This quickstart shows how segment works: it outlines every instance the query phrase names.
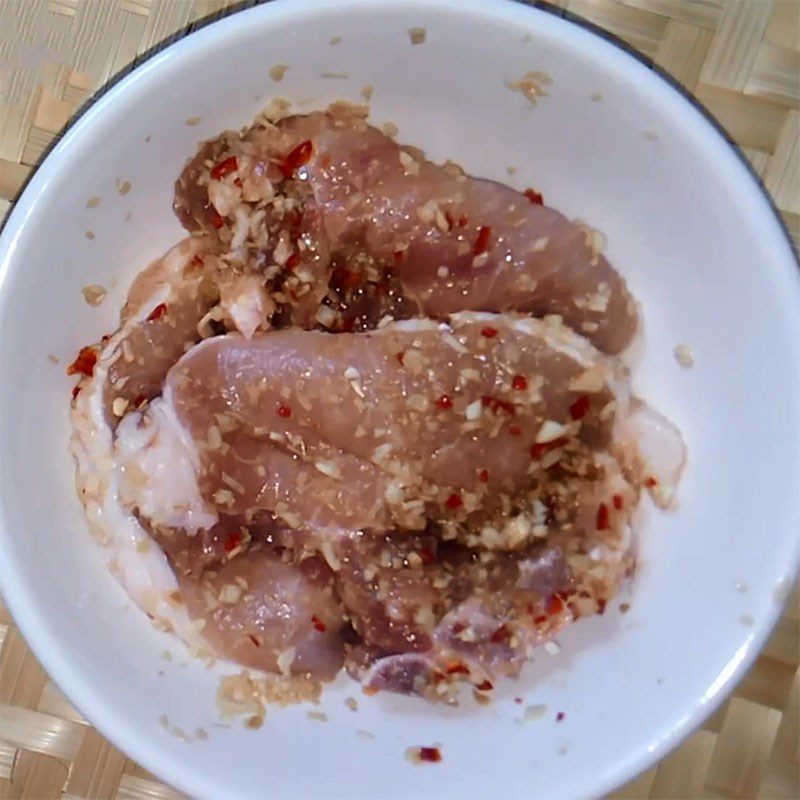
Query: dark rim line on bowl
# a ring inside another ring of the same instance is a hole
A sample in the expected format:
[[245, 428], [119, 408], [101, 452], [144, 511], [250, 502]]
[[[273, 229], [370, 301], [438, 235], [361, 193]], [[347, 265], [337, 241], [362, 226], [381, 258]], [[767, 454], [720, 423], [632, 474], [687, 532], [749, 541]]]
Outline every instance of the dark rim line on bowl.
[[[664, 757], [720, 706], [735, 683], [753, 663], [779, 618], [782, 607], [775, 606], [771, 619], [750, 640], [743, 655], [735, 663], [729, 659], [724, 681], [717, 687], [716, 693], [702, 705], [702, 714], [674, 720], [668, 731], [656, 741], [649, 743], [646, 751], [637, 751], [592, 787], [592, 791], [605, 794], [654, 764], [658, 760]], [[739, 148], [730, 139], [722, 126], [705, 107], [670, 76], [633, 48], [612, 34], [583, 19], [541, 0], [507, 0], [496, 5], [520, 6], [537, 10], [572, 23], [621, 50], [661, 79], [693, 107], [730, 148], [753, 180], [783, 235], [796, 265], [800, 267], [797, 254], [782, 218], [761, 180]], [[149, 49], [130, 66], [116, 75], [91, 97], [74, 116], [63, 132], [67, 132], [106, 94], [152, 57], [164, 54], [185, 37], [187, 30], [193, 32], [225, 17], [231, 18], [244, 9], [254, 11], [261, 5], [272, 5], [271, 0], [266, 3], [253, 3], [243, 0], [232, 9], [203, 18], [169, 38], [170, 44], [164, 47], [163, 42]], [[147, 744], [137, 744], [131, 749], [136, 752], [134, 758], [178, 788], [188, 793], [207, 795], [207, 787], [189, 779], [173, 768], [172, 763]], [[101, 709], [92, 716], [104, 720], [94, 724], [102, 734], [115, 743], [126, 737], [119, 735], [119, 722], [112, 713], [103, 713], [103, 704], [94, 696], [94, 706]], [[75, 669], [66, 664], [63, 681], [80, 685]], [[30, 645], [42, 663], [51, 661], [41, 647]], [[31, 631], [36, 625], [36, 613], [32, 611], [27, 620], [26, 630]], [[60, 137], [47, 148], [37, 167], [60, 143]], [[88, 704], [92, 704], [93, 692], [89, 689], [79, 691]], [[28, 178], [17, 196], [18, 201], [34, 176], [35, 169]], [[138, 743], [135, 730], [126, 729], [127, 738]], [[471, 7], [487, 12], [489, 3], [484, 3], [482, 9], [477, 3]], [[6, 221], [18, 217], [13, 207]], [[0, 270], [0, 289], [6, 275]], [[274, 5], [289, 6], [286, 0]], [[795, 562], [800, 555], [795, 546]]]
[[[767, 201], [792, 251], [797, 267], [800, 272], [800, 250], [796, 248], [785, 221], [761, 178], [736, 142], [711, 112], [693, 94], [650, 58], [616, 35], [588, 20], [565, 9], [560, 8], [545, 0], [501, 0], [501, 1], [539, 10], [574, 24], [604, 39], [634, 58], [666, 82], [695, 107], [716, 130], [734, 152], [745, 167]], [[195, 20], [141, 53], [104, 83], [75, 111], [62, 129], [46, 147], [12, 200], [12, 206], [19, 199], [37, 170], [54, 148], [81, 117], [102, 97], [142, 64], [178, 41], [220, 20], [259, 6], [270, 4], [275, 0], [241, 0], [233, 5]], [[0, 235], [11, 215], [10, 211], [0, 224]]]

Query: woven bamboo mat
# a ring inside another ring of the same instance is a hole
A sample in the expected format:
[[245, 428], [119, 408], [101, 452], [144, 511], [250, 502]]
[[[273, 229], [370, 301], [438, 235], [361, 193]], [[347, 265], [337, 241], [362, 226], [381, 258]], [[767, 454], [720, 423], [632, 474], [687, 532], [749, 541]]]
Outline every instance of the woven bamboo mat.
[[[555, 5], [619, 36], [673, 76], [704, 103], [744, 151], [774, 199], [796, 244], [800, 243], [800, 0], [556, 0]], [[251, 0], [0, 0], [0, 220], [37, 162], [72, 117], [110, 78], [135, 66], [145, 52], [168, 43], [210, 19], [256, 3]], [[758, 661], [720, 710], [666, 759], [615, 794], [615, 798], [799, 798], [800, 792], [800, 604], [796, 594]], [[9, 615], [0, 605], [0, 798], [154, 800], [179, 796], [106, 742], [68, 703], [35, 660]]]

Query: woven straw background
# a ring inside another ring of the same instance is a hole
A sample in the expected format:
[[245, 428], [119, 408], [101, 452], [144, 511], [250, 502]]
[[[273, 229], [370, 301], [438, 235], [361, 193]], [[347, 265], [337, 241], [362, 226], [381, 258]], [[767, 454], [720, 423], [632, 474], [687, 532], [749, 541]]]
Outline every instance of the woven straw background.
[[[702, 101], [744, 151], [774, 199], [796, 244], [800, 241], [800, 189], [798, 145], [800, 138], [800, 0], [556, 0], [555, 4], [617, 35], [671, 74]], [[28, 175], [71, 118], [111, 78], [137, 64], [145, 52], [174, 40], [201, 23], [256, 1], [208, 0], [0, 0], [0, 64], [2, 68], [0, 119], [0, 220], [5, 215]], [[800, 607], [796, 594], [755, 666], [720, 710], [666, 759], [615, 794], [617, 798], [800, 798]], [[35, 660], [9, 615], [0, 605], [0, 798], [118, 798], [122, 800], [152, 800], [179, 796], [106, 742], [68, 703]]]

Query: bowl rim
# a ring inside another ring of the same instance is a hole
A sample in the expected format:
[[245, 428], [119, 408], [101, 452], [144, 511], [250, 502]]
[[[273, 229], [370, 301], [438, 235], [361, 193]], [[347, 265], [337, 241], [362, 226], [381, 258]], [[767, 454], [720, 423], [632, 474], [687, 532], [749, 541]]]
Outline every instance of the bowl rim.
[[[614, 35], [570, 13], [548, 6], [531, 6], [520, 0], [505, 3], [494, 0], [382, 0], [382, 9], [393, 7], [406, 11], [413, 8], [496, 18], [530, 29], [548, 29], [569, 47], [578, 47], [633, 73], [664, 100], [679, 101], [687, 121], [717, 140], [719, 165], [740, 173], [759, 196], [764, 212], [764, 223], [782, 238], [788, 267], [795, 267], [798, 313], [800, 309], [800, 262], [779, 211], [751, 164], [708, 110], [673, 78]], [[375, 9], [370, 0], [277, 0], [240, 11], [207, 24], [150, 56], [86, 106], [30, 177], [0, 231], [0, 295], [13, 265], [15, 248], [29, 218], [35, 213], [40, 198], [84, 135], [138, 88], [159, 79], [160, 70], [198, 49], [211, 48], [240, 29], [253, 26], [267, 27], [274, 21], [300, 16], [321, 10]], [[209, 786], [208, 780], [162, 753], [156, 744], [114, 711], [86, 680], [69, 650], [53, 644], [54, 634], [33, 593], [17, 576], [12, 559], [0, 558], [0, 591], [18, 627], [50, 678], [100, 732], [126, 754], [174, 788], [195, 797], [214, 796], [225, 787]], [[604, 795], [643, 772], [670, 752], [719, 707], [756, 659], [784, 608], [776, 602], [706, 692], [706, 702], [697, 705], [691, 714], [676, 719], [666, 732], [654, 731], [650, 742], [629, 759], [621, 760], [600, 783], [583, 779], [580, 795]], [[779, 580], [791, 586], [800, 565], [800, 534]], [[3, 514], [0, 506], [0, 539], [9, 535], [2, 522]]]

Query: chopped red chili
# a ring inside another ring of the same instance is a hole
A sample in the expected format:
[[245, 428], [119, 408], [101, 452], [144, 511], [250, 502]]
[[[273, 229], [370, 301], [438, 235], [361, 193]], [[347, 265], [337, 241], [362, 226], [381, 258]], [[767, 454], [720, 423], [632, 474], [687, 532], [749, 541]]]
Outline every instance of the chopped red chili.
[[292, 413], [291, 407], [287, 405], [280, 403], [277, 408], [277, 412], [278, 416], [282, 417], [287, 419], [291, 417]]
[[448, 395], [443, 395], [437, 399], [436, 404], [439, 409], [445, 410], [453, 408], [453, 403], [452, 398]]
[[335, 283], [347, 289], [351, 289], [360, 286], [363, 280], [360, 273], [347, 267], [338, 267], [332, 276]]
[[224, 219], [215, 209], [211, 209], [210, 224], [216, 229], [222, 228], [225, 223]]
[[97, 350], [93, 347], [82, 347], [73, 363], [68, 366], [67, 371], [67, 375], [80, 374], [88, 376], [92, 376], [98, 355]]
[[480, 691], [490, 691], [493, 689], [493, 685], [490, 681], [485, 679], [481, 683], [476, 685], [476, 689]]
[[261, 643], [259, 639], [255, 636], [252, 634], [248, 634], [249, 639], [255, 647], [261, 647]]
[[596, 517], [596, 526], [597, 530], [608, 530], [610, 527], [610, 516], [608, 506], [604, 503], [600, 503], [597, 510]]
[[313, 150], [313, 146], [311, 140], [306, 140], [297, 146], [287, 154], [279, 165], [281, 171], [285, 178], [291, 178], [297, 168], [306, 164], [310, 160]]
[[243, 540], [242, 532], [237, 530], [228, 534], [223, 546], [226, 553], [230, 553], [240, 546]]
[[538, 459], [547, 453], [568, 443], [568, 439], [565, 437], [560, 437], [547, 442], [534, 443], [531, 448], [531, 458]]
[[557, 595], [553, 593], [548, 600], [545, 609], [548, 616], [553, 616], [563, 611], [564, 604], [561, 598]]
[[138, 407], [137, 408], [147, 401], [147, 397], [142, 393], [136, 395], [133, 402], [134, 407]]
[[81, 388], [80, 384], [74, 386], [71, 393], [72, 395], [72, 399], [75, 400], [79, 394], [81, 390]]
[[324, 169], [330, 166], [332, 161], [331, 157], [329, 153], [324, 153], [320, 158], [320, 164]]
[[597, 598], [597, 612], [599, 615], [603, 615], [606, 609], [607, 604], [607, 600], [604, 598]]
[[146, 319], [149, 322], [155, 321], [163, 317], [167, 310], [167, 307], [165, 303], [160, 303], [152, 310]]
[[489, 471], [486, 469], [481, 469], [478, 474], [478, 480], [484, 483], [488, 483], [489, 479]]
[[459, 218], [457, 223], [459, 227], [465, 227], [468, 223], [468, 218], [466, 215], [462, 214]]
[[453, 675], [454, 674], [470, 674], [470, 670], [461, 662], [456, 662], [447, 666], [447, 674]]
[[395, 356], [397, 360], [400, 364], [402, 366], [404, 366], [404, 361], [405, 353], [403, 352], [397, 352]]
[[436, 556], [429, 548], [425, 547], [421, 547], [419, 553], [420, 556], [424, 563], [434, 563], [436, 560]]
[[612, 498], [612, 503], [615, 510], [623, 510], [623, 500], [622, 496], [618, 494], [614, 494]]
[[543, 205], [543, 195], [530, 188], [529, 188], [524, 191], [524, 195], [532, 204]]
[[581, 419], [588, 413], [590, 406], [590, 399], [588, 395], [582, 395], [575, 400], [569, 407], [569, 412], [572, 420], [576, 421]]
[[480, 334], [486, 338], [495, 338], [498, 333], [498, 329], [488, 326], [481, 329]]
[[210, 177], [215, 180], [219, 180], [227, 175], [237, 171], [238, 167], [236, 156], [231, 156], [216, 164], [210, 172]]
[[658, 485], [658, 480], [652, 476], [648, 476], [643, 484], [648, 488], [653, 488]]
[[192, 259], [191, 264], [194, 268], [203, 268], [204, 264], [203, 258], [196, 254]]
[[453, 493], [446, 499], [445, 504], [448, 509], [455, 510], [460, 509], [463, 505], [463, 500], [459, 493]]
[[511, 424], [508, 429], [510, 435], [515, 436], [521, 436], [523, 431], [519, 425]]
[[490, 638], [490, 642], [495, 644], [507, 642], [511, 636], [511, 632], [505, 624], [503, 624], [493, 632]]
[[424, 762], [431, 763], [438, 763], [442, 761], [442, 754], [438, 747], [419, 747], [419, 759]]
[[323, 634], [327, 629], [325, 624], [316, 614], [312, 615], [311, 619], [314, 629]]
[[292, 270], [299, 265], [300, 261], [300, 256], [296, 253], [292, 253], [286, 261], [285, 266], [287, 269]]
[[393, 257], [394, 265], [396, 266], [400, 264], [405, 260], [407, 251], [405, 250], [399, 250], [393, 252]]
[[525, 391], [528, 387], [528, 381], [524, 376], [520, 375], [514, 375], [512, 379], [512, 389], [519, 391]]
[[491, 226], [481, 226], [478, 231], [478, 235], [474, 244], [473, 251], [474, 255], [479, 255], [485, 252], [489, 249], [489, 241], [492, 230]]

